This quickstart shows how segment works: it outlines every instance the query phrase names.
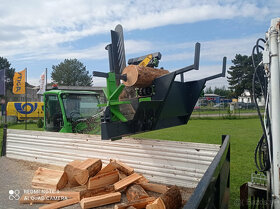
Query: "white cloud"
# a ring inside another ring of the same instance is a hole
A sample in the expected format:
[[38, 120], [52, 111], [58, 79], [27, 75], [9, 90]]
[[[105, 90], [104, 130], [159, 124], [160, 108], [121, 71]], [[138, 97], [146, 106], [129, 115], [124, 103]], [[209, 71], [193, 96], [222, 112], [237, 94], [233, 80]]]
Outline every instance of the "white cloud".
[[[260, 7], [253, 1], [244, 2], [239, 0], [220, 1], [190, 0], [183, 0], [173, 1], [167, 0], [150, 2], [149, 0], [128, 1], [124, 0], [116, 1], [110, 0], [106, 1], [98, 0], [93, 1], [89, 0], [74, 0], [70, 2], [65, 0], [56, 1], [58, 0], [41, 1], [31, 0], [27, 2], [23, 1], [16, 0], [12, 1], [1, 1], [0, 16], [0, 43], [1, 47], [0, 54], [6, 57], [13, 57], [23, 53], [38, 54], [50, 51], [59, 52], [65, 50], [58, 45], [60, 44], [77, 40], [92, 35], [106, 33], [118, 23], [123, 25], [126, 31], [151, 28], [165, 25], [195, 22], [203, 20], [220, 19], [227, 19], [241, 17], [251, 17], [256, 18], [259, 16], [263, 17], [270, 13], [267, 6]], [[80, 51], [75, 51], [68, 54], [70, 56], [84, 54]]]

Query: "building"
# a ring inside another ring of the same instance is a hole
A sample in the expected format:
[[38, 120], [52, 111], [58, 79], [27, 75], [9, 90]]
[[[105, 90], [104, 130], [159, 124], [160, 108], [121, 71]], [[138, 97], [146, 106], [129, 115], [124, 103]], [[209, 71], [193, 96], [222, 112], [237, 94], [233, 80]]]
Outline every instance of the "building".
[[[250, 103], [254, 103], [254, 101], [252, 101], [252, 98], [250, 93], [249, 90], [244, 90], [244, 92], [238, 97], [238, 101], [239, 103], [243, 103], [247, 104]], [[263, 106], [265, 105], [265, 101], [264, 96], [260, 96], [262, 97], [257, 98], [257, 102], [259, 106]]]

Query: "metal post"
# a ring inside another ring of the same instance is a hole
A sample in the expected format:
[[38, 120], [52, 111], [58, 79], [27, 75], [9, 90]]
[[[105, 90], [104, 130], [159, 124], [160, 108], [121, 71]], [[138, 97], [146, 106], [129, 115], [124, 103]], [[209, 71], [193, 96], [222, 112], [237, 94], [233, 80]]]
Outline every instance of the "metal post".
[[7, 81], [6, 74], [7, 69], [4, 69], [4, 89], [5, 87], [4, 91], [5, 105], [4, 109], [5, 108], [4, 124], [7, 124], [7, 86], [6, 85]]
[[7, 131], [7, 125], [5, 122], [3, 129], [3, 134], [2, 147], [1, 156], [5, 156], [6, 154], [6, 145]]
[[25, 68], [26, 72], [25, 73], [25, 130], [27, 130], [27, 68]]
[[[272, 136], [273, 150], [272, 157], [273, 155], [272, 164], [272, 178], [273, 182], [272, 187], [272, 193], [274, 201], [274, 208], [280, 208], [279, 197], [279, 168], [280, 142], [279, 144], [280, 136], [280, 130], [279, 126], [280, 122], [280, 113], [279, 109], [280, 105], [280, 78], [278, 46], [279, 42], [279, 29], [277, 29], [277, 25], [280, 21], [280, 17], [271, 21], [271, 26], [268, 33], [269, 33], [270, 56], [271, 62], [270, 66], [271, 72], [271, 116]], [[278, 38], [278, 43], [277, 41]]]

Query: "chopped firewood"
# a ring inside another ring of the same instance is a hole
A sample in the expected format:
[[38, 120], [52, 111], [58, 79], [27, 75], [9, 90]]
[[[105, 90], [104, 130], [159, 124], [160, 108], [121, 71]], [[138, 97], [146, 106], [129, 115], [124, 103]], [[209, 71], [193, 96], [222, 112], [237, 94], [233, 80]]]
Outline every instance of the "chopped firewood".
[[172, 186], [168, 191], [160, 196], [160, 197], [163, 201], [166, 209], [177, 209], [181, 208], [182, 202], [182, 197], [180, 191], [180, 189], [176, 186]]
[[119, 178], [120, 180], [126, 177], [127, 177], [127, 175], [121, 171], [119, 171]]
[[126, 209], [137, 209], [135, 207], [131, 206], [130, 206]]
[[74, 177], [74, 170], [83, 162], [79, 160], [75, 160], [67, 164], [64, 168], [64, 170], [67, 175], [68, 179], [68, 183], [70, 187], [78, 186], [79, 185], [75, 178]]
[[139, 184], [145, 189], [145, 190], [159, 193], [163, 194], [164, 193], [168, 191], [166, 190], [170, 189], [165, 185], [158, 184], [152, 183], [143, 183], [145, 182]]
[[147, 183], [150, 181], [142, 175], [141, 174], [141, 178], [135, 182], [136, 184]]
[[78, 184], [82, 185], [86, 184], [89, 178], [90, 177], [95, 175], [100, 171], [102, 167], [102, 163], [100, 159], [92, 159], [90, 158], [82, 162], [77, 166], [79, 167], [74, 168], [73, 175]]
[[147, 205], [146, 208], [147, 209], [166, 209], [165, 206], [165, 205], [162, 199], [160, 197], [158, 198], [153, 202]]
[[146, 193], [146, 192], [140, 185], [136, 184], [133, 184], [129, 186], [126, 191], [126, 195], [127, 199], [129, 202], [134, 201], [140, 199], [144, 199], [150, 196]]
[[72, 199], [68, 199], [61, 201], [57, 202], [42, 206], [43, 207], [39, 207], [39, 209], [56, 209], [68, 206], [75, 204], [79, 202], [79, 199], [77, 198], [70, 198]]
[[101, 195], [110, 193], [114, 192], [114, 188], [113, 185], [108, 185], [110, 186], [107, 186], [95, 189], [89, 189], [89, 190], [87, 189], [83, 191], [80, 192], [81, 198], [81, 199], [89, 197]]
[[121, 171], [125, 174], [128, 175], [132, 175], [130, 174], [134, 173], [134, 169], [122, 162], [118, 160], [110, 160], [111, 162], [116, 163], [117, 169]]
[[114, 203], [120, 202], [121, 198], [121, 193], [119, 192], [113, 192], [115, 193], [111, 193], [103, 195], [86, 198], [82, 199], [80, 202], [82, 208], [85, 209], [102, 206]]
[[113, 171], [98, 175], [94, 176], [89, 179], [87, 188], [90, 189], [96, 189], [98, 188], [107, 186], [115, 183], [119, 181], [119, 174], [117, 170], [113, 170]]
[[55, 170], [39, 167], [35, 172], [35, 174], [32, 180], [32, 187], [35, 188], [47, 189], [58, 190], [64, 188], [67, 183], [67, 176], [65, 172], [63, 171]]
[[76, 199], [80, 200], [80, 192], [67, 192], [61, 191], [59, 192], [54, 193], [38, 194], [25, 194], [21, 196], [20, 201], [19, 199], [20, 204], [28, 204], [33, 203], [31, 204], [42, 203], [51, 203], [59, 201], [64, 200], [71, 198], [78, 198]]
[[154, 197], [148, 197], [148, 198], [137, 200], [132, 202], [124, 203], [119, 204], [115, 205], [114, 209], [126, 209], [131, 206], [132, 206], [137, 209], [141, 209], [145, 208], [148, 204], [153, 202], [156, 198]]
[[114, 184], [114, 187], [115, 191], [118, 191], [124, 188], [134, 182], [141, 178], [141, 175], [137, 174], [138, 173], [134, 173], [130, 175]]
[[98, 175], [113, 171], [113, 170], [117, 169], [116, 163], [115, 162], [111, 162], [108, 164], [99, 171], [96, 175]]

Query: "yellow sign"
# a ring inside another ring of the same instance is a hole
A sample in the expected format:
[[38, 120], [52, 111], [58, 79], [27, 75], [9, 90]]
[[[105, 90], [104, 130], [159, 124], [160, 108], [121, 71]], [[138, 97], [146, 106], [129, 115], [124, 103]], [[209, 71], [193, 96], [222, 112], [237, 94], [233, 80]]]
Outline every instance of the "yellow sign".
[[19, 72], [15, 72], [13, 79], [13, 93], [16, 94], [25, 94], [25, 83], [26, 73], [26, 69], [23, 70]]

